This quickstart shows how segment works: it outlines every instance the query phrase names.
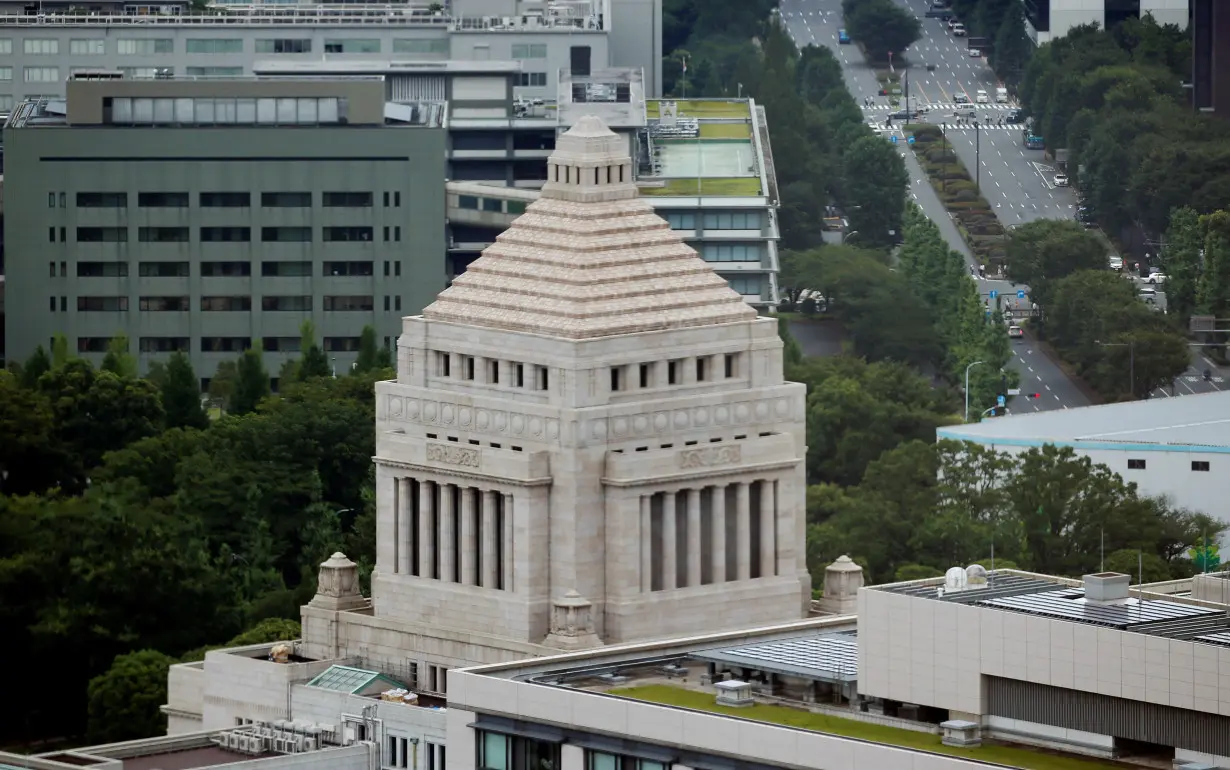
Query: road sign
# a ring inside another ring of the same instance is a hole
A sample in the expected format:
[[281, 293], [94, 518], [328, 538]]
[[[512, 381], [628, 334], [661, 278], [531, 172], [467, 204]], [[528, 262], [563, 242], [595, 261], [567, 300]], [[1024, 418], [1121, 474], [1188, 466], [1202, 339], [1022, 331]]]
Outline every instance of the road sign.
[[995, 300], [998, 296], [998, 291], [994, 290], [990, 290], [989, 295], [990, 299]]
[[1011, 388], [1007, 391], [1007, 395], [1012, 396], [1019, 396], [1021, 392], [1020, 388]]
[[907, 140], [910, 145], [911, 143], [911, 145], [915, 143], [915, 137], [911, 135], [912, 136], [909, 136]]
[[1190, 320], [1190, 331], [1195, 333], [1206, 332], [1213, 332], [1216, 328], [1216, 320], [1215, 316], [1192, 316]]
[[898, 143], [898, 138], [895, 134], [890, 137], [892, 143]]
[[997, 405], [1000, 407], [1004, 407], [1006, 404], [1006, 399], [1004, 395], [998, 395], [997, 398]]
[[1017, 298], [1020, 299], [1024, 299], [1026, 295], [1025, 291], [1023, 290], [1018, 290], [1017, 293]]

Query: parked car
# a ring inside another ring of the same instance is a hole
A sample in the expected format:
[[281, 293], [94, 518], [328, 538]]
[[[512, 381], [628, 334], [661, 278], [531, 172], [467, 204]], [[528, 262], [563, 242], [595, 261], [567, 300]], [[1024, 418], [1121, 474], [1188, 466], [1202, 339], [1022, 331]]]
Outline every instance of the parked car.
[[1023, 329], [1019, 326], [1014, 324], [1009, 326], [1008, 331], [1008, 336], [1013, 339], [1020, 339], [1024, 337]]
[[838, 40], [839, 44], [850, 44], [851, 40], [848, 33], [846, 29], [839, 29], [838, 34]]
[[1151, 287], [1142, 287], [1139, 291], [1140, 298], [1147, 304], [1155, 304], [1157, 293], [1155, 289]]
[[969, 99], [968, 95], [963, 92], [958, 92], [953, 95], [953, 99], [955, 103], [960, 104], [969, 104]]
[[1055, 187], [1067, 187], [1069, 184], [1069, 179], [1066, 173], [1056, 173], [1053, 178], [1053, 183]]
[[979, 104], [989, 104], [989, 97], [987, 92], [983, 89], [979, 89], [976, 93], [976, 102]]
[[1124, 265], [1123, 260], [1121, 257], [1112, 254], [1108, 259], [1110, 269], [1118, 271], [1122, 270]]
[[1159, 285], [1165, 284], [1166, 276], [1160, 272], [1155, 272], [1150, 274], [1146, 280], [1148, 284]]

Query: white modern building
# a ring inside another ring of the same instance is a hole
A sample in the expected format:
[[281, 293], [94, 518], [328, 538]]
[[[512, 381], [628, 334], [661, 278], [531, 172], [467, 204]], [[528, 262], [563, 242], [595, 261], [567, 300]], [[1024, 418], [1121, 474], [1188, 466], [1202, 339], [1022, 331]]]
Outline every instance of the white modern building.
[[972, 442], [1000, 451], [1015, 453], [1046, 445], [1071, 448], [1078, 454], [1105, 465], [1148, 496], [1167, 496], [1174, 504], [1230, 521], [1227, 505], [1230, 489], [1224, 474], [1230, 471], [1230, 391], [1173, 398], [1156, 398], [1148, 400], [1006, 416], [976, 423], [937, 428], [937, 438]]
[[[648, 96], [661, 95], [661, 0], [449, 0], [443, 3], [395, 5], [319, 4], [220, 6], [205, 12], [162, 14], [101, 7], [98, 11], [77, 3], [36, 14], [0, 12], [0, 111], [35, 96], [64, 97], [64, 83], [72, 73], [110, 71], [136, 78], [181, 77], [219, 78], [252, 75], [257, 60], [336, 62], [373, 59], [392, 62], [511, 61], [520, 63], [517, 92], [528, 99], [554, 98], [559, 85], [559, 72], [626, 67], [644, 70]], [[441, 93], [417, 98], [439, 100], [447, 97]], [[9, 3], [0, 9], [11, 11], [19, 7]]]
[[1181, 29], [1187, 29], [1189, 18], [1189, 0], [1022, 0], [1026, 16], [1026, 30], [1035, 43], [1040, 45], [1065, 35], [1073, 28], [1081, 25], [1094, 24], [1104, 28], [1114, 25], [1127, 18], [1141, 18], [1150, 14], [1159, 25], [1175, 25]]

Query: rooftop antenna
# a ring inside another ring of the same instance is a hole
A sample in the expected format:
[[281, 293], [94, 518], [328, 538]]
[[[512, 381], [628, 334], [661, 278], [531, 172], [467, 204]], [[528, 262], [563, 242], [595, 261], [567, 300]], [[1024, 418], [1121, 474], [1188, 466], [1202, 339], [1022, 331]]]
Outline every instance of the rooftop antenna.
[[1143, 595], [1143, 550], [1138, 548], [1138, 605], [1137, 603], [1138, 613], [1142, 613]]
[[995, 555], [994, 536], [992, 536], [991, 547], [991, 571], [993, 577], [995, 568]]
[[1104, 557], [1105, 559], [1105, 538], [1104, 527], [1101, 531], [1100, 562], [1100, 572], [1105, 572]]

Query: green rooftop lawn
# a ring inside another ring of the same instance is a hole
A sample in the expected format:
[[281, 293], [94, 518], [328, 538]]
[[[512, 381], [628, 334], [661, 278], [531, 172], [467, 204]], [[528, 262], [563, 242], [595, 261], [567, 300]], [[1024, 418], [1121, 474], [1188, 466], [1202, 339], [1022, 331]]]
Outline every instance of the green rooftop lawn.
[[800, 710], [788, 707], [759, 704], [744, 708], [732, 708], [715, 705], [716, 695], [668, 685], [648, 685], [608, 690], [609, 694], [631, 699], [722, 714], [734, 717], [781, 725], [910, 749], [917, 749], [1032, 770], [1101, 770], [1111, 768], [1124, 768], [1122, 764], [1005, 745], [985, 745], [975, 748], [959, 748], [942, 745], [940, 736]]
[[664, 180], [664, 185], [660, 187], [654, 186], [640, 187], [641, 196], [681, 196], [698, 195], [744, 197], [753, 197], [761, 194], [759, 177], [733, 177], [731, 178], [693, 178]]
[[659, 118], [659, 104], [663, 101], [676, 101], [678, 108], [679, 117], [710, 118], [746, 118], [751, 117], [747, 101], [709, 100], [651, 100], [646, 103], [647, 116], [651, 118]]
[[699, 127], [699, 134], [702, 139], [751, 139], [751, 126], [747, 123], [726, 123], [704, 122]]

